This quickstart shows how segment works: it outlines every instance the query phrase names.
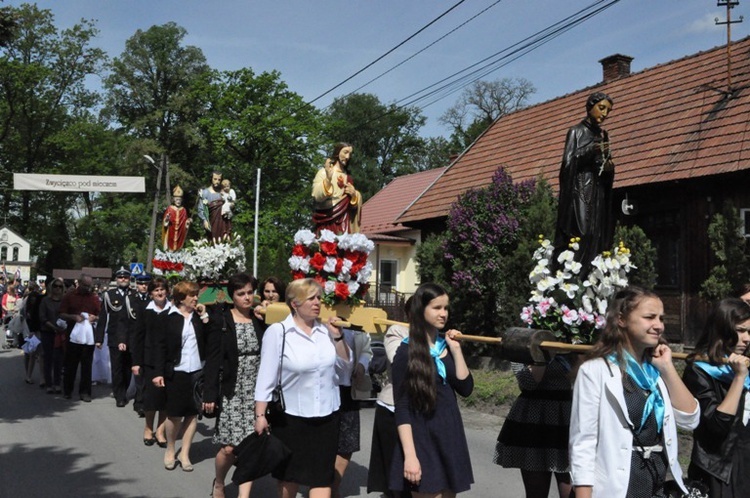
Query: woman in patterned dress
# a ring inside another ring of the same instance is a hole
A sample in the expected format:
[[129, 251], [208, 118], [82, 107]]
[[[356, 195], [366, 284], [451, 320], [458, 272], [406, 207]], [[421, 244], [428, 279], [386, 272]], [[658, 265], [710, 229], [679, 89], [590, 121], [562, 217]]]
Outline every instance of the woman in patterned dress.
[[572, 392], [571, 378], [578, 355], [556, 355], [548, 365], [525, 365], [512, 362], [511, 367], [517, 379], [521, 392], [508, 414], [498, 437], [493, 462], [506, 468], [520, 468], [527, 498], [547, 498], [553, 473], [554, 473], [560, 498], [569, 498], [571, 489], [569, 470], [568, 441]]
[[694, 430], [701, 416], [698, 403], [682, 381], [673, 364], [671, 351], [662, 338], [664, 309], [662, 301], [653, 292], [635, 287], [629, 287], [617, 292], [608, 307], [605, 327], [599, 340], [577, 372], [573, 395], [569, 444], [572, 481], [576, 498], [639, 498], [666, 497], [664, 486], [668, 469], [684, 493], [682, 474], [677, 457], [677, 427]]
[[[212, 497], [224, 498], [224, 484], [227, 473], [236, 459], [232, 449], [254, 430], [255, 409], [254, 394], [260, 358], [261, 337], [253, 319], [253, 295], [258, 282], [255, 278], [244, 273], [240, 273], [228, 278], [227, 291], [232, 298], [233, 307], [218, 311], [211, 316], [210, 325], [212, 332], [220, 334], [222, 351], [219, 362], [205, 365], [206, 385], [221, 392], [221, 410], [218, 417], [213, 442], [222, 446], [215, 457], [215, 478], [212, 485]], [[249, 498], [252, 482], [246, 482], [239, 486], [238, 498]], [[206, 411], [210, 413], [215, 409], [214, 404], [208, 403]], [[219, 397], [206, 392], [205, 399], [217, 399]]]

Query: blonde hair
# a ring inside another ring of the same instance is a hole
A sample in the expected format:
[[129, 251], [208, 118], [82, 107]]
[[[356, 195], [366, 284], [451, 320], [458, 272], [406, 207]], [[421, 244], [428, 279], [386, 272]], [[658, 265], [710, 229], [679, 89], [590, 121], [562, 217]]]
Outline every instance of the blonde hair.
[[172, 296], [176, 307], [178, 305], [189, 296], [197, 296], [200, 290], [200, 286], [197, 283], [189, 281], [181, 281], [176, 284], [172, 289]]
[[287, 287], [285, 293], [285, 302], [295, 314], [295, 310], [291, 303], [293, 303], [297, 306], [301, 305], [305, 300], [317, 292], [322, 293], [323, 290], [321, 285], [315, 280], [311, 278], [293, 280]]

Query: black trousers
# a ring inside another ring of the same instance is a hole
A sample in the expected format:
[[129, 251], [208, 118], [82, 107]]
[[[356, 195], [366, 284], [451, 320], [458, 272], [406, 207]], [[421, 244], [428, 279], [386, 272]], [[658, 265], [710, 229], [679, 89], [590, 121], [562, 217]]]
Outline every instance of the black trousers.
[[109, 346], [112, 381], [112, 387], [114, 396], [116, 401], [127, 401], [126, 392], [129, 386], [131, 378], [132, 357], [130, 351], [120, 351], [117, 346]]
[[79, 364], [81, 370], [81, 374], [79, 386], [79, 395], [86, 394], [90, 396], [92, 391], [91, 383], [94, 345], [84, 345], [68, 342], [64, 360], [64, 382], [63, 391], [65, 395], [72, 395], [72, 393]]
[[48, 388], [53, 388], [62, 384], [62, 378], [63, 352], [62, 348], [54, 348], [55, 333], [50, 331], [41, 331], [41, 344], [44, 353], [43, 360], [43, 367], [45, 382]]

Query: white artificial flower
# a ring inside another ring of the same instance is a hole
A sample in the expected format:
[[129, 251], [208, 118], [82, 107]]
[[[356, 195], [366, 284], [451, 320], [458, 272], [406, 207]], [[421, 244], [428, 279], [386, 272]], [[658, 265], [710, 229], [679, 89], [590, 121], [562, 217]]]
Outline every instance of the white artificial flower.
[[325, 294], [329, 294], [334, 293], [335, 289], [336, 282], [334, 281], [330, 281], [330, 280], [325, 282], [324, 288]]
[[323, 271], [330, 273], [334, 273], [336, 270], [337, 259], [336, 257], [332, 257], [328, 256], [330, 257], [326, 257], [326, 261], [323, 267]]
[[294, 243], [298, 245], [304, 245], [309, 247], [315, 240], [315, 235], [312, 231], [305, 229], [296, 232], [294, 236]]
[[353, 280], [352, 280], [347, 283], [350, 295], [355, 295], [359, 289], [360, 285], [357, 281]]
[[335, 242], [337, 239], [336, 235], [331, 231], [326, 229], [322, 229], [320, 233], [319, 241], [322, 242]]

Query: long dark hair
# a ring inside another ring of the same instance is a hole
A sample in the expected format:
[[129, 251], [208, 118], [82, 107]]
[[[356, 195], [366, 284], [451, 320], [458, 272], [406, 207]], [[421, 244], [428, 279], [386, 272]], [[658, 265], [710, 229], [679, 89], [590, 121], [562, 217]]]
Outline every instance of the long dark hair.
[[653, 291], [634, 286], [629, 286], [615, 293], [607, 308], [606, 323], [598, 342], [593, 347], [587, 357], [592, 358], [602, 358], [614, 353], [619, 365], [624, 365], [623, 358], [624, 346], [629, 343], [626, 329], [619, 325], [620, 320], [625, 321], [632, 311], [646, 298], [660, 299]]
[[738, 342], [738, 336], [736, 328], [739, 324], [750, 319], [750, 305], [741, 299], [735, 298], [726, 298], [716, 303], [708, 317], [702, 334], [695, 347], [694, 352], [689, 359], [694, 360], [697, 355], [706, 355], [710, 363], [721, 364], [724, 356], [733, 352]]
[[426, 308], [433, 299], [447, 294], [445, 289], [435, 283], [426, 283], [419, 286], [412, 299], [409, 311], [409, 354], [407, 367], [406, 388], [412, 407], [416, 412], [429, 413], [435, 409], [437, 394], [435, 363], [431, 357], [428, 336], [431, 327], [426, 321], [424, 316]]

